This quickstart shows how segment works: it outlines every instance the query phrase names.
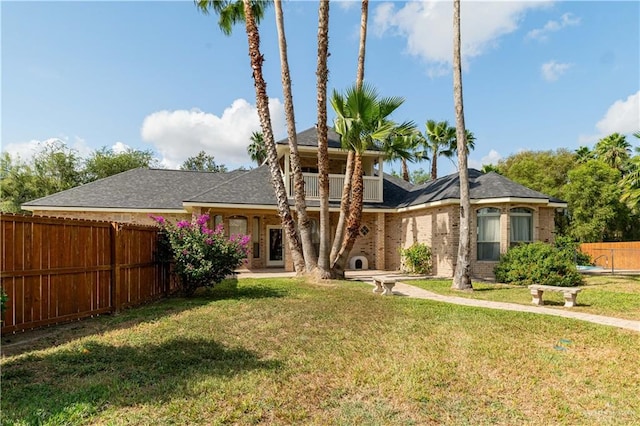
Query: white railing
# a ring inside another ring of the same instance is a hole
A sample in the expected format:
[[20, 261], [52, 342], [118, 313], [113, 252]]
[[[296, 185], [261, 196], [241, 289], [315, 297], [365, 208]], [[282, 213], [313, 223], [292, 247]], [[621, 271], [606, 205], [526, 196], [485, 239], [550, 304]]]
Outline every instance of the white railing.
[[[363, 196], [365, 202], [378, 202], [382, 201], [382, 181], [377, 177], [363, 176], [364, 192]], [[303, 173], [305, 185], [306, 199], [315, 199], [319, 198], [319, 179], [317, 174], [313, 173]], [[329, 196], [330, 200], [340, 200], [341, 198], [344, 181], [344, 175], [329, 174]], [[289, 195], [293, 194], [294, 190], [293, 176], [289, 175], [290, 180], [289, 185]]]

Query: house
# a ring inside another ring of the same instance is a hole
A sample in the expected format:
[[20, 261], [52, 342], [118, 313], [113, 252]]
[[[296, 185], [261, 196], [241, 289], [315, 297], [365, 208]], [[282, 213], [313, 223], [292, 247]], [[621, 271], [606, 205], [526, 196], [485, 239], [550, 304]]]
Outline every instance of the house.
[[[178, 219], [189, 218], [194, 213], [209, 213], [212, 227], [222, 223], [229, 234], [250, 234], [252, 238], [252, 253], [247, 265], [249, 269], [277, 267], [293, 270], [277, 210], [268, 167], [264, 165], [255, 169], [216, 173], [153, 169], [136, 169], [26, 203], [22, 207], [38, 215], [103, 220], [145, 224], [153, 224], [150, 214]], [[457, 173], [415, 186], [383, 171], [383, 153], [371, 149], [363, 154], [364, 184], [364, 206], [360, 239], [356, 241], [348, 266], [354, 268], [396, 270], [400, 268], [399, 248], [422, 242], [430, 245], [433, 255], [433, 273], [438, 276], [452, 276], [456, 263], [459, 222], [459, 182]], [[515, 244], [530, 241], [552, 242], [554, 238], [554, 218], [557, 210], [566, 208], [566, 203], [520, 185], [496, 173], [483, 174], [477, 170], [469, 169], [472, 211], [471, 264], [472, 275], [480, 278], [493, 276], [493, 270], [499, 255]], [[297, 135], [305, 183], [307, 204], [315, 243], [319, 242], [318, 225], [319, 214], [316, 129], [312, 128]], [[329, 131], [330, 181], [330, 203], [332, 234], [339, 214], [340, 198], [346, 164], [347, 152], [341, 149], [338, 134]], [[286, 187], [290, 197], [293, 187], [289, 164], [289, 149], [285, 139], [276, 145]]]

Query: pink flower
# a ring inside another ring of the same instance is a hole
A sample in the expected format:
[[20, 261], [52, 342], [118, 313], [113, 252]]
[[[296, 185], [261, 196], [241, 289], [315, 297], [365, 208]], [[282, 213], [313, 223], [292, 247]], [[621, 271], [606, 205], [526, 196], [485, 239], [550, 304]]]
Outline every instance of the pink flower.
[[190, 227], [190, 223], [189, 222], [185, 220], [180, 220], [176, 225], [177, 227], [181, 229], [185, 228], [189, 228]]
[[165, 219], [161, 216], [155, 216], [150, 214], [149, 217], [158, 223], [158, 224], [163, 225], [165, 224]]
[[209, 219], [209, 215], [207, 214], [202, 214], [197, 218], [196, 223], [200, 226], [202, 226], [206, 224]]

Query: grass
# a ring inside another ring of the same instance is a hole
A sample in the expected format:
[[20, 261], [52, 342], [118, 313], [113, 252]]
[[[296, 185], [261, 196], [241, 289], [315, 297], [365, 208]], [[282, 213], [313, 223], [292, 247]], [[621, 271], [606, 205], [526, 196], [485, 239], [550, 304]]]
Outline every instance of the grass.
[[[609, 316], [625, 319], [640, 320], [640, 276], [591, 275], [585, 278], [586, 285], [582, 286], [583, 290], [577, 296], [577, 306], [569, 309], [573, 311]], [[531, 305], [531, 296], [527, 287], [503, 284], [483, 283], [473, 283], [474, 292], [462, 292], [451, 290], [451, 280], [420, 280], [409, 282], [413, 285], [439, 294], [527, 305]], [[563, 308], [564, 302], [562, 294], [557, 292], [545, 292], [543, 296], [545, 306]]]
[[111, 317], [107, 316], [46, 330], [37, 340], [29, 333], [4, 339], [2, 364], [2, 424], [212, 424], [337, 424], [397, 425], [456, 424], [634, 424], [640, 413], [640, 339], [637, 333], [556, 317], [464, 307], [425, 300], [372, 295], [370, 286], [352, 282], [315, 285], [292, 279], [243, 279], [192, 299], [167, 299]]

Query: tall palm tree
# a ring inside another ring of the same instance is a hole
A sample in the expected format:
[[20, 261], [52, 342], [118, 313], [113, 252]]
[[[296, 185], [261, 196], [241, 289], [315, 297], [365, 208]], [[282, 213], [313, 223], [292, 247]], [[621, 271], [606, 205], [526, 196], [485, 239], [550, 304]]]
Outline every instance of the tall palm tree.
[[347, 90], [345, 96], [334, 91], [331, 98], [331, 104], [336, 114], [334, 125], [336, 132], [341, 135], [343, 147], [354, 152], [355, 157], [353, 175], [352, 194], [346, 229], [346, 234], [336, 258], [332, 260], [332, 267], [337, 275], [343, 275], [348, 257], [359, 233], [362, 215], [364, 187], [362, 172], [362, 154], [376, 143], [380, 143], [386, 139], [397, 125], [388, 118], [405, 100], [399, 97], [379, 98], [377, 91], [371, 86], [364, 83], [360, 86], [355, 85]]
[[281, 64], [281, 75], [283, 90], [285, 115], [287, 124], [288, 138], [288, 142], [290, 150], [290, 163], [293, 174], [295, 207], [296, 209], [298, 226], [303, 252], [306, 272], [312, 272], [317, 266], [317, 255], [313, 244], [311, 232], [311, 224], [307, 213], [306, 204], [305, 186], [298, 149], [294, 109], [292, 95], [291, 82], [287, 54], [287, 46], [284, 25], [284, 19], [281, 0], [274, 0], [275, 7], [276, 23]]
[[[333, 265], [343, 244], [346, 221], [349, 214], [352, 194], [352, 184], [355, 160], [355, 154], [353, 150], [349, 150], [347, 155], [344, 184], [341, 199], [340, 212], [332, 246], [330, 254], [330, 263]], [[355, 87], [361, 87], [364, 81], [367, 30], [368, 22], [368, 0], [362, 0], [361, 5], [361, 16], [359, 46], [356, 78]]]
[[454, 0], [453, 15], [453, 87], [456, 118], [456, 132], [459, 170], [460, 202], [460, 219], [458, 252], [452, 288], [460, 290], [472, 289], [470, 274], [470, 245], [471, 211], [469, 189], [469, 177], [467, 161], [468, 150], [467, 145], [467, 135], [465, 130], [462, 80], [461, 57], [460, 5], [460, 0]]
[[320, 0], [318, 16], [318, 37], [317, 86], [317, 106], [318, 164], [319, 180], [320, 214], [319, 231], [320, 235], [318, 259], [318, 265], [320, 278], [331, 278], [330, 251], [330, 223], [329, 200], [329, 166], [328, 143], [327, 108], [327, 90], [328, 70], [327, 65], [329, 40], [328, 36], [329, 22], [329, 0]]
[[576, 157], [576, 162], [579, 164], [583, 164], [590, 160], [594, 158], [594, 152], [587, 147], [585, 146], [581, 146], [575, 151]]
[[619, 183], [619, 184], [622, 189], [621, 201], [625, 202], [631, 211], [637, 214], [640, 214], [640, 155], [636, 155], [629, 160], [627, 172]]
[[266, 150], [263, 134], [257, 131], [252, 133], [252, 136], [250, 137], [251, 143], [247, 148], [247, 152], [250, 156], [251, 160], [256, 162], [258, 166], [261, 166], [266, 160], [267, 155]]
[[438, 178], [437, 169], [437, 161], [439, 156], [444, 156], [450, 159], [454, 154], [453, 145], [456, 139], [456, 128], [449, 125], [448, 121], [443, 121], [437, 122], [433, 120], [428, 120], [426, 123], [426, 151], [429, 152], [431, 159], [431, 179], [434, 180]]
[[301, 244], [289, 206], [283, 178], [277, 159], [277, 152], [272, 128], [265, 81], [262, 70], [263, 56], [260, 50], [260, 38], [257, 23], [263, 15], [268, 2], [263, 0], [196, 0], [196, 5], [203, 13], [208, 14], [212, 9], [219, 17], [219, 26], [225, 34], [230, 34], [233, 25], [244, 21], [248, 42], [250, 61], [256, 94], [256, 104], [266, 148], [267, 154], [267, 160], [276, 197], [278, 211], [289, 245], [295, 272], [302, 273], [305, 269], [305, 263]]
[[613, 168], [623, 171], [626, 163], [629, 160], [631, 152], [631, 146], [624, 136], [618, 133], [614, 133], [600, 140], [599, 140], [595, 147], [595, 153], [597, 157]]

